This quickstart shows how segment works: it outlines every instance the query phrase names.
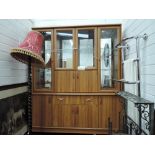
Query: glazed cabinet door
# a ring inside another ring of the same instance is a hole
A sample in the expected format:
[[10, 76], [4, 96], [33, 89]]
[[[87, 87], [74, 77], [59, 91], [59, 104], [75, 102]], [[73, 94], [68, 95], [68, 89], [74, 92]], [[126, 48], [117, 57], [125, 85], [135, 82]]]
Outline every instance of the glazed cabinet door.
[[75, 36], [75, 30], [71, 28], [72, 29], [68, 28], [66, 29], [62, 28], [64, 29], [55, 29], [54, 32], [54, 43], [55, 49], [54, 47], [55, 57], [55, 69], [63, 70], [67, 70], [74, 69], [75, 67]]
[[116, 48], [115, 45], [119, 43], [121, 39], [121, 36], [120, 27], [102, 27], [98, 28], [98, 52], [99, 62], [98, 60], [99, 78], [99, 82], [100, 90], [120, 89], [120, 85], [118, 83], [114, 83], [114, 80], [120, 79], [121, 77], [121, 56], [120, 49]]
[[115, 96], [100, 96], [99, 107], [99, 128], [102, 128], [108, 130], [108, 121], [109, 119], [111, 123], [112, 121], [112, 129], [115, 131], [121, 130], [122, 126], [122, 119], [119, 117], [122, 115], [123, 111], [123, 105], [124, 104], [120, 103], [119, 97]]
[[98, 83], [97, 56], [97, 28], [78, 28], [74, 29], [57, 29], [53, 32], [55, 32], [55, 64], [55, 91], [58, 92], [97, 92], [98, 90]]
[[55, 77], [55, 91], [58, 92], [74, 92], [75, 90], [75, 71], [74, 73], [75, 65], [75, 41], [74, 43], [75, 34], [74, 29], [70, 28], [72, 29], [67, 28], [69, 29], [55, 29], [54, 33], [55, 51], [55, 73], [54, 71]]
[[97, 63], [97, 29], [92, 27], [93, 28], [89, 28], [89, 27], [87, 28], [77, 28], [76, 31], [76, 44], [77, 48], [76, 55], [76, 92], [97, 92], [98, 90], [98, 83], [97, 85], [98, 80]]
[[42, 96], [37, 95], [33, 95], [32, 100], [32, 128], [38, 127], [42, 128], [47, 127], [51, 127], [52, 125], [52, 114], [51, 116], [52, 108], [52, 100], [51, 96], [46, 96], [42, 95]]
[[48, 92], [53, 91], [53, 30], [43, 30], [39, 32], [43, 34], [44, 39], [42, 47], [42, 57], [44, 60], [45, 64], [45, 68], [41, 68], [37, 67], [33, 69], [33, 90], [36, 91], [41, 92], [39, 91], [44, 91]]

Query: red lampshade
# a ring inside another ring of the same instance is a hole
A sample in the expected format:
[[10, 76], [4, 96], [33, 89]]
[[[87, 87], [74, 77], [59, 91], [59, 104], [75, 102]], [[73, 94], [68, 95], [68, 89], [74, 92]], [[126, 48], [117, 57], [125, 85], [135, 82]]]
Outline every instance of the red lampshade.
[[24, 63], [28, 64], [29, 61], [31, 61], [31, 65], [34, 66], [44, 67], [45, 65], [44, 61], [41, 55], [42, 46], [44, 37], [43, 36], [40, 32], [34, 31], [30, 31], [27, 35], [24, 41], [20, 44], [18, 48], [15, 48], [11, 49], [11, 54], [15, 59]]

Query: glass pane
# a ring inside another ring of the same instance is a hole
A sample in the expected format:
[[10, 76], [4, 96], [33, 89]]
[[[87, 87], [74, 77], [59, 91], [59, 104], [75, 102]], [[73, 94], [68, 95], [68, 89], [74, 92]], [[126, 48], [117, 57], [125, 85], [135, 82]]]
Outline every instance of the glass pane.
[[95, 62], [94, 47], [94, 30], [79, 30], [78, 33], [78, 47], [79, 45], [78, 50], [78, 69], [92, 68], [95, 67]]
[[117, 78], [118, 62], [117, 59], [117, 50], [115, 50], [115, 46], [117, 43], [117, 29], [103, 29], [101, 30], [100, 39], [100, 48], [101, 56], [100, 54], [101, 60], [101, 88], [106, 87], [113, 87], [113, 83], [112, 80], [113, 78]]
[[73, 68], [73, 36], [72, 31], [57, 31], [57, 35], [56, 33], [57, 37], [57, 68], [66, 68], [70, 69]]
[[51, 83], [51, 75], [52, 77], [51, 68], [51, 58], [52, 60], [51, 53], [51, 46], [52, 48], [51, 41], [51, 32], [42, 32], [42, 33], [44, 37], [43, 47], [42, 50], [43, 48], [42, 56], [46, 64], [46, 68], [44, 69], [37, 68], [35, 73], [36, 77], [35, 82], [35, 88], [39, 89], [44, 88], [49, 88], [47, 89], [51, 88], [52, 84]]

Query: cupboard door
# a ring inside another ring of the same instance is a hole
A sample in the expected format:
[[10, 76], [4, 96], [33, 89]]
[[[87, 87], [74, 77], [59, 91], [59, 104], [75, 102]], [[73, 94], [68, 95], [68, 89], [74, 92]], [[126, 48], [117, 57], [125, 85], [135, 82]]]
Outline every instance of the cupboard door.
[[119, 97], [115, 96], [102, 96], [100, 97], [99, 114], [99, 128], [109, 129], [108, 128], [108, 121], [109, 117], [111, 122], [112, 122], [112, 129], [117, 131], [118, 130], [120, 129], [122, 125], [120, 123], [123, 121], [118, 119], [120, 119], [119, 116], [121, 113], [123, 109], [123, 106], [121, 102], [120, 104]]
[[53, 98], [52, 111], [53, 127], [75, 127], [76, 125], [76, 115], [78, 112], [78, 108], [76, 103], [75, 102], [75, 98], [70, 96], [71, 97], [61, 96], [54, 96]]
[[38, 95], [32, 97], [32, 126], [35, 127], [48, 127], [52, 126], [51, 107], [52, 104], [50, 103], [52, 103], [51, 96], [36, 96]]
[[97, 72], [98, 74], [97, 70], [87, 70], [83, 71], [77, 71], [76, 74], [76, 92], [97, 92], [98, 90], [98, 81]]
[[52, 111], [53, 127], [69, 127], [74, 128], [72, 127], [81, 128], [97, 128], [98, 126], [98, 99], [95, 97], [84, 97], [66, 96], [56, 96], [53, 98]]
[[63, 70], [59, 71], [58, 70], [56, 71], [55, 72], [55, 91], [58, 92], [74, 92], [75, 90], [75, 72], [73, 71], [64, 71], [66, 70], [62, 71]]
[[84, 96], [82, 97], [81, 98], [81, 110], [83, 107], [83, 111], [81, 111], [80, 120], [81, 121], [83, 126], [80, 127], [91, 128], [98, 128], [98, 97], [94, 96], [95, 97], [91, 96]]

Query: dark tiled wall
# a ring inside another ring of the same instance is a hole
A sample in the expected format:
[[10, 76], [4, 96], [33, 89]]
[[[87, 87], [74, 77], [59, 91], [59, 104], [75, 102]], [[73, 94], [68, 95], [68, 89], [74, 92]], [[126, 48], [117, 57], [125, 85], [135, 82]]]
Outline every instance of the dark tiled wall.
[[3, 99], [0, 100], [0, 134], [8, 135], [12, 134], [16, 134], [20, 133], [24, 134], [24, 133], [27, 127], [27, 93], [25, 92], [26, 93], [19, 94], [15, 96], [10, 97]]

